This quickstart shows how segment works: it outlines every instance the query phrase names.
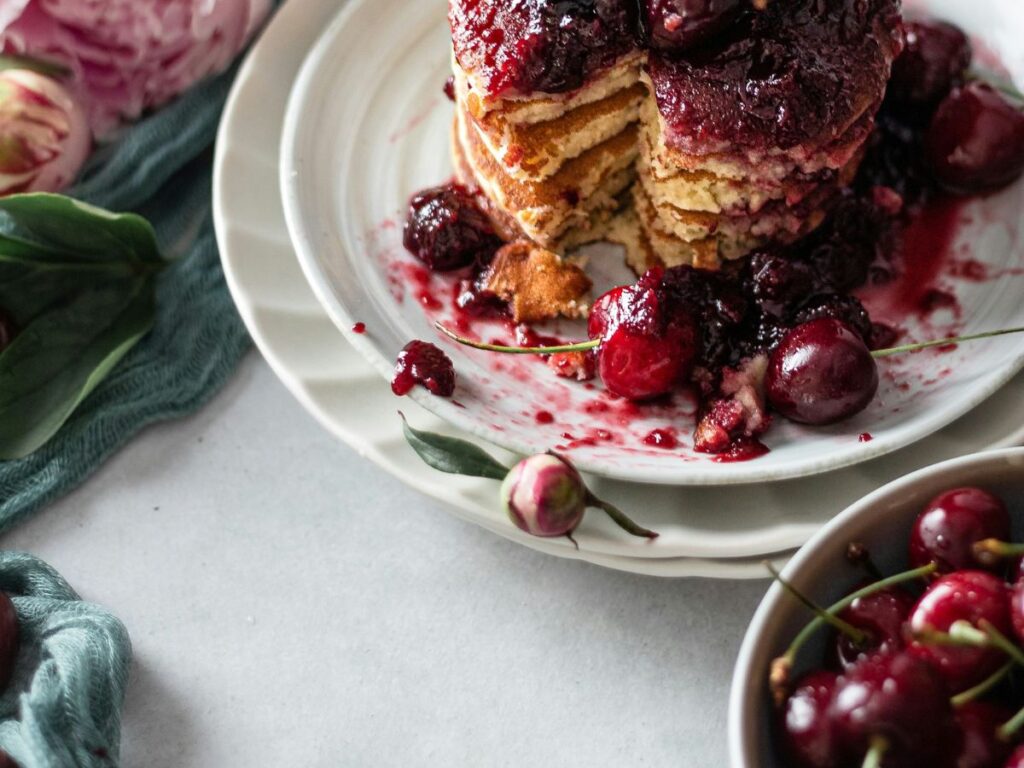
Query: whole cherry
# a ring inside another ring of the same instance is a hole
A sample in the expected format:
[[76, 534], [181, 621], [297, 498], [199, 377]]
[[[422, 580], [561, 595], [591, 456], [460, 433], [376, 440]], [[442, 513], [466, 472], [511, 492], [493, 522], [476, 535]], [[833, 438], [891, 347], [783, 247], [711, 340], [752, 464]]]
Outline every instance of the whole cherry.
[[672, 53], [685, 51], [707, 41], [734, 21], [739, 16], [748, 0], [644, 0], [645, 14], [644, 20], [651, 47], [660, 51]]
[[952, 707], [943, 681], [930, 666], [907, 652], [901, 652], [866, 657], [839, 678], [831, 713], [841, 747], [856, 766], [880, 738], [885, 744], [885, 765], [947, 765], [955, 731]]
[[1004, 766], [1004, 768], [1024, 768], [1024, 745], [1020, 745], [1013, 751]]
[[915, 606], [908, 620], [908, 628], [914, 638], [908, 648], [912, 654], [933, 666], [946, 682], [952, 693], [959, 693], [979, 683], [992, 674], [1005, 662], [1005, 655], [998, 648], [952, 645], [929, 637], [935, 633], [947, 633], [955, 623], [965, 622], [977, 628], [984, 619], [1003, 635], [1012, 633], [1008, 588], [999, 578], [985, 571], [957, 571], [941, 577], [930, 586]]
[[975, 194], [998, 189], [1016, 180], [1024, 171], [1024, 112], [993, 87], [983, 82], [974, 81], [952, 91], [938, 107], [925, 138], [926, 157], [933, 176], [944, 189], [955, 194]]
[[821, 318], [797, 326], [788, 333], [771, 355], [765, 383], [768, 400], [774, 409], [790, 420], [811, 425], [829, 425], [850, 417], [864, 410], [876, 395], [879, 387], [878, 367], [863, 339], [845, 323], [831, 318]]
[[913, 597], [904, 590], [896, 587], [879, 591], [865, 597], [858, 598], [847, 608], [837, 614], [839, 618], [867, 635], [869, 641], [859, 645], [845, 634], [837, 634], [832, 651], [840, 668], [849, 670], [866, 656], [899, 651], [904, 647], [904, 626], [915, 604]]
[[1010, 517], [1004, 502], [981, 488], [963, 487], [942, 493], [931, 501], [916, 519], [910, 537], [909, 556], [912, 567], [919, 567], [935, 561], [941, 573], [974, 568], [989, 568], [975, 555], [974, 544], [987, 539], [1009, 540], [1011, 533]]
[[904, 24], [907, 46], [894, 63], [888, 90], [888, 95], [900, 103], [915, 107], [932, 107], [962, 80], [972, 60], [971, 42], [960, 28], [943, 21], [909, 21]]
[[449, 184], [419, 192], [410, 202], [408, 216], [404, 230], [403, 243], [407, 250], [431, 269], [440, 272], [456, 270], [476, 263], [487, 264], [501, 245], [490, 221], [480, 208], [470, 190], [458, 184]]
[[822, 670], [810, 673], [800, 680], [786, 702], [781, 714], [782, 736], [782, 747], [790, 763], [800, 768], [835, 768], [838, 762], [836, 730], [830, 713], [835, 696], [838, 678], [834, 672]]
[[955, 768], [1000, 768], [1009, 755], [1012, 745], [1000, 737], [997, 730], [1013, 716], [1013, 712], [1001, 705], [985, 701], [971, 701], [957, 707], [955, 712], [957, 724], [960, 734], [960, 745]]

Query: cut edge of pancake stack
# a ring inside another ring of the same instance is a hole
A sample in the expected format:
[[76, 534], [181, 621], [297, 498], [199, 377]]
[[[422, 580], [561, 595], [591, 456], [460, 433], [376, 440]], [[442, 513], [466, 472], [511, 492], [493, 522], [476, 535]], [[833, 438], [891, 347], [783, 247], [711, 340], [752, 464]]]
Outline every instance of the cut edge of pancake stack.
[[627, 56], [578, 91], [565, 96], [536, 95], [532, 97], [489, 98], [453, 58], [457, 110], [453, 131], [453, 153], [458, 181], [482, 191], [486, 207], [500, 235], [508, 241], [525, 238], [547, 249], [562, 252], [605, 237], [608, 225], [634, 181], [639, 150], [639, 110], [648, 93], [640, 81], [640, 69], [645, 57], [639, 52]]

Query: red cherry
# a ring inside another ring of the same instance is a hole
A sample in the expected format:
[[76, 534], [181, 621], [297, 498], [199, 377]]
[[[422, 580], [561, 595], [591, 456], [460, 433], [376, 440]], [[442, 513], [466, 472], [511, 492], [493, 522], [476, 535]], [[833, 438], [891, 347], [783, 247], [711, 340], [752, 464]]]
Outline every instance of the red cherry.
[[744, 5], [743, 0], [645, 0], [646, 21], [651, 47], [657, 50], [672, 52], [681, 52], [706, 41], [734, 21], [740, 14]]
[[850, 417], [864, 410], [876, 395], [879, 385], [879, 372], [870, 351], [858, 334], [846, 324], [830, 318], [822, 318], [799, 325], [790, 331], [771, 355], [766, 381], [767, 396], [773, 408], [790, 420], [811, 425], [828, 425]]
[[1018, 578], [1011, 589], [1010, 605], [1011, 617], [1014, 632], [1019, 641], [1024, 642], [1024, 578]]
[[[985, 619], [1001, 633], [1008, 635], [1012, 632], [1008, 588], [1000, 579], [990, 573], [982, 571], [958, 571], [943, 576], [932, 584], [914, 608], [907, 623], [913, 635], [918, 635], [930, 631], [947, 632], [955, 622], [964, 621], [976, 627]], [[926, 638], [911, 643], [909, 650], [917, 657], [930, 663], [945, 680], [953, 693], [959, 693], [979, 683], [992, 674], [1005, 662], [1005, 655], [997, 648], [930, 644]]]
[[1011, 719], [1014, 713], [1003, 706], [983, 701], [972, 701], [956, 708], [956, 718], [961, 737], [961, 743], [955, 768], [1000, 768], [1009, 755], [1012, 745], [1000, 738], [997, 732], [999, 727]]
[[1006, 762], [1004, 768], [1024, 768], [1024, 744], [1016, 748]]
[[926, 155], [934, 177], [944, 189], [956, 194], [974, 194], [1001, 188], [1016, 180], [1024, 171], [1024, 113], [990, 85], [975, 81], [952, 91], [940, 105], [927, 132], [925, 143]]
[[1011, 522], [1006, 506], [1000, 499], [979, 488], [967, 487], [952, 490], [939, 495], [928, 504], [916, 520], [910, 536], [909, 556], [912, 566], [918, 568], [935, 561], [941, 573], [986, 567], [974, 556], [973, 544], [991, 538], [1007, 542], [1011, 535]]
[[648, 400], [670, 393], [680, 381], [694, 358], [694, 347], [692, 339], [688, 342], [679, 332], [671, 332], [658, 336], [636, 333], [623, 325], [603, 341], [599, 351], [598, 372], [606, 388], [614, 394], [632, 401]]
[[867, 752], [874, 737], [883, 737], [889, 742], [884, 764], [898, 766], [908, 765], [937, 766], [948, 765], [955, 729], [951, 703], [942, 680], [930, 666], [906, 652], [867, 657], [839, 678], [832, 714], [842, 747], [857, 766]]
[[6, 687], [12, 678], [19, 644], [19, 628], [17, 614], [10, 597], [5, 593], [0, 592], [0, 691]]
[[838, 634], [832, 651], [840, 667], [847, 671], [867, 655], [881, 653], [891, 653], [904, 649], [904, 626], [914, 606], [914, 599], [905, 591], [896, 587], [876, 592], [868, 596], [859, 598], [839, 614], [839, 618], [869, 635], [867, 646], [858, 646], [847, 635]]
[[940, 21], [911, 21], [904, 24], [906, 36], [906, 48], [894, 63], [888, 90], [888, 95], [902, 103], [914, 106], [932, 106], [945, 96], [963, 77], [971, 62], [972, 52], [970, 41], [962, 30], [951, 24]]
[[830, 713], [837, 686], [837, 674], [827, 671], [817, 671], [809, 674], [799, 681], [792, 695], [787, 699], [782, 715], [782, 746], [790, 762], [798, 768], [836, 768], [838, 761], [835, 729]]

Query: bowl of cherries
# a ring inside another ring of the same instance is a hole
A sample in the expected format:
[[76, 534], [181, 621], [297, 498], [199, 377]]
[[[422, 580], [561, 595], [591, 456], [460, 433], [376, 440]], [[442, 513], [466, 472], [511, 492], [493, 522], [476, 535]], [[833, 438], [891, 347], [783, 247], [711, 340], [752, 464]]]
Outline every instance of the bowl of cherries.
[[878, 490], [841, 514], [808, 543], [776, 578], [747, 631], [734, 675], [729, 718], [730, 757], [733, 768], [1024, 768], [1024, 543], [1024, 481], [1024, 447], [961, 458], [917, 472]]

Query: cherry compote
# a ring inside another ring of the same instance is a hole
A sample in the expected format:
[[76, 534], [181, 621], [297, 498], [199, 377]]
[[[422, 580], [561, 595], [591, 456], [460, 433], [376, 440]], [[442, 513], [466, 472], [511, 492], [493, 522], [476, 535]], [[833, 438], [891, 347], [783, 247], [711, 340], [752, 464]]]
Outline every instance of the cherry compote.
[[453, 364], [449, 357], [435, 345], [426, 342], [415, 340], [406, 345], [398, 356], [392, 381], [392, 391], [399, 396], [405, 396], [418, 384], [423, 386], [434, 395], [448, 398], [454, 393], [456, 378]]
[[591, 75], [609, 66], [638, 45], [639, 11], [636, 0], [516, 0], [451, 0], [449, 14], [455, 55], [463, 68], [474, 73], [489, 95], [496, 96], [508, 93], [563, 93], [581, 88]]
[[[952, 490], [939, 495], [928, 504], [918, 517], [911, 532], [909, 548], [909, 559], [913, 567], [920, 567], [935, 562], [942, 573], [967, 569], [986, 568], [986, 564], [980, 561], [974, 549], [975, 544], [988, 538], [1007, 542], [1012, 534], [1009, 513], [1003, 501], [981, 488], [965, 487]], [[994, 563], [992, 570], [1000, 564]]]
[[943, 188], [955, 194], [976, 194], [998, 189], [1010, 184], [1024, 173], [1024, 112], [1019, 103], [1012, 103], [994, 87], [986, 83], [975, 81], [951, 92], [938, 108], [928, 130], [925, 143], [928, 162], [934, 177]]
[[502, 244], [485, 213], [480, 208], [472, 192], [459, 184], [449, 184], [422, 191], [412, 198], [404, 231], [403, 243], [407, 250], [434, 271], [445, 272], [460, 269], [474, 264], [483, 265], [488, 264]]

